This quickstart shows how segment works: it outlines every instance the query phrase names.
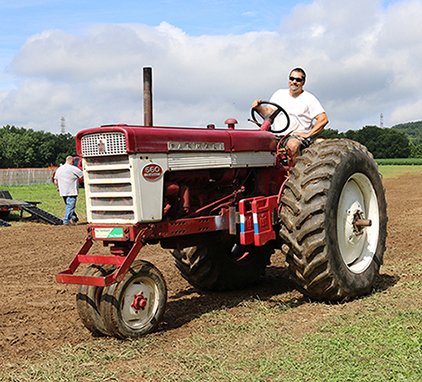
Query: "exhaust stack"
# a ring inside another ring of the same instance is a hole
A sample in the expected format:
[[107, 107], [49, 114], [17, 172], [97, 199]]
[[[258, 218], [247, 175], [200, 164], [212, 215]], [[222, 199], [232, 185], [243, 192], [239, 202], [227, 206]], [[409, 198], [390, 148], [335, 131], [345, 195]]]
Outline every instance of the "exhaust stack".
[[153, 126], [153, 121], [152, 98], [152, 67], [143, 67], [143, 79], [144, 87], [143, 91], [144, 113], [144, 126]]

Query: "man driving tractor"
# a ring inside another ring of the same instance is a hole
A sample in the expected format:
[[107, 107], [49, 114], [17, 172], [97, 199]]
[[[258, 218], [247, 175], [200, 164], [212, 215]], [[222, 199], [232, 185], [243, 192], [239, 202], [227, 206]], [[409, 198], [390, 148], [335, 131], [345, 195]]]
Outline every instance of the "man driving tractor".
[[[311, 142], [310, 138], [319, 133], [328, 124], [328, 118], [322, 106], [316, 97], [303, 89], [306, 79], [306, 73], [302, 68], [296, 67], [289, 73], [288, 89], [279, 89], [271, 97], [270, 102], [281, 106], [288, 113], [290, 120], [290, 125], [287, 131], [283, 131], [284, 123], [282, 114], [276, 117], [272, 131], [276, 134], [277, 138], [281, 138], [286, 135], [291, 134], [282, 142], [282, 146], [291, 152], [292, 163], [295, 163], [296, 157], [300, 154], [301, 150], [309, 146]], [[251, 105], [255, 109], [264, 117], [274, 112], [273, 107], [261, 105], [262, 99], [256, 99]], [[315, 125], [312, 124], [315, 119]], [[280, 130], [280, 134], [276, 133]]]

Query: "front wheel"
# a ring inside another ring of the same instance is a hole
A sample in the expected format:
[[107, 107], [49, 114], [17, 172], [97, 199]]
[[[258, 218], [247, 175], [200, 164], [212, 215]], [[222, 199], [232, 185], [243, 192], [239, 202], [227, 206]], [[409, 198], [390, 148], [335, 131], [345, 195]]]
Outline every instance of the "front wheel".
[[368, 293], [373, 285], [382, 263], [387, 233], [387, 219], [385, 195], [384, 190], [377, 166], [371, 155], [363, 145], [353, 141], [343, 140], [328, 140], [312, 146], [304, 151], [302, 156], [298, 157], [296, 165], [292, 170], [281, 200], [283, 206], [280, 216], [280, 236], [288, 246], [286, 261], [291, 276], [300, 291], [313, 299], [335, 301], [348, 299]]
[[119, 283], [113, 284], [105, 288], [102, 295], [101, 306], [101, 314], [103, 318], [106, 329], [112, 335], [119, 338], [136, 338], [151, 332], [157, 327], [161, 320], [164, 313], [167, 300], [167, 292], [165, 280], [159, 270], [149, 262], [143, 261], [135, 261], [124, 277]]
[[[81, 284], [76, 298], [78, 313], [84, 325], [93, 335], [98, 336], [107, 335], [109, 334], [106, 329], [100, 311], [101, 297], [104, 288], [100, 286]], [[113, 272], [115, 269], [115, 265], [91, 265], [87, 271], [86, 276], [103, 277]]]

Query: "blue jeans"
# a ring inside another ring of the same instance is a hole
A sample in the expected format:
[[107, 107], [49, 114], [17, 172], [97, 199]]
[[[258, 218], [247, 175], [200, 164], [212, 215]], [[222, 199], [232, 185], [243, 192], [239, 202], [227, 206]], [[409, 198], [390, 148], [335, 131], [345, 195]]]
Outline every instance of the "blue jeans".
[[66, 224], [65, 225], [70, 223], [70, 220], [73, 220], [74, 222], [78, 221], [77, 215], [76, 215], [75, 211], [77, 196], [63, 196], [64, 201], [66, 205], [65, 214], [64, 218], [63, 219], [63, 224]]

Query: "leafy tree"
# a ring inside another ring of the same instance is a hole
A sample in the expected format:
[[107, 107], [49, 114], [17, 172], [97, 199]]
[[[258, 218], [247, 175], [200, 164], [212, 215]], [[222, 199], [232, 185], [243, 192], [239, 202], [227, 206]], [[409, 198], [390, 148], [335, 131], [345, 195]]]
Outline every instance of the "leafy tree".
[[416, 145], [415, 146], [412, 142], [410, 145], [411, 152], [410, 157], [411, 158], [422, 158], [422, 144]]
[[323, 137], [329, 139], [341, 138], [343, 137], [343, 133], [339, 133], [338, 130], [336, 130], [329, 128], [327, 128], [325, 129], [316, 136], [318, 136]]
[[7, 125], [0, 129], [0, 167], [4, 168], [11, 167], [46, 167], [64, 162], [67, 155], [75, 155], [76, 152], [75, 139], [71, 134], [61, 134], [57, 135], [40, 131], [35, 131], [31, 129], [19, 128]]
[[411, 154], [411, 150], [408, 139], [405, 133], [399, 131], [392, 128], [380, 128], [376, 126], [366, 126], [359, 130], [349, 130], [343, 133], [339, 133], [337, 130], [325, 129], [318, 135], [328, 138], [345, 138], [354, 140], [365, 145], [375, 158], [407, 158]]
[[402, 132], [406, 134], [410, 141], [412, 143], [416, 146], [422, 144], [422, 121], [419, 121], [415, 122], [411, 122], [400, 124], [393, 126], [393, 128]]
[[392, 128], [380, 128], [376, 126], [365, 126], [365, 127], [354, 132], [355, 140], [365, 145], [375, 158], [408, 158], [411, 152], [409, 144], [409, 140], [405, 134]]

